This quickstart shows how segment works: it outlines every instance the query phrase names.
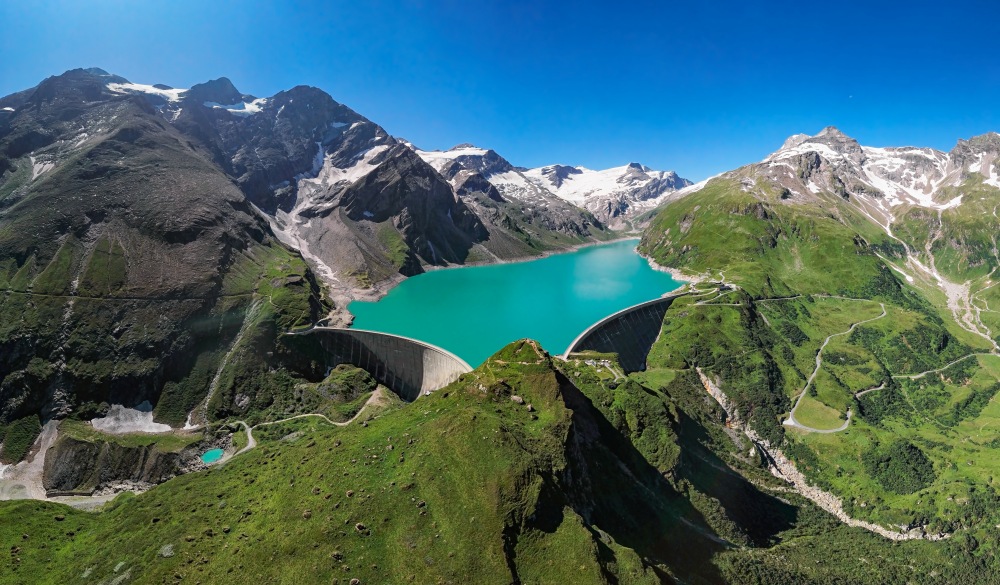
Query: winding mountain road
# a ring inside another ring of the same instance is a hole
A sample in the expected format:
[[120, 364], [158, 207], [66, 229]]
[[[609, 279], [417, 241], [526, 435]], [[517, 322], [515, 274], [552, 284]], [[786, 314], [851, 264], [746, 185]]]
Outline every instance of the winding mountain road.
[[346, 421], [337, 422], [320, 413], [305, 413], [279, 420], [260, 423], [252, 427], [242, 420], [235, 422], [242, 426], [247, 437], [247, 444], [235, 453], [226, 455], [213, 465], [221, 464], [256, 447], [257, 442], [253, 435], [253, 429], [282, 423], [298, 419], [316, 417], [333, 426], [345, 426], [353, 422], [370, 407], [385, 402], [384, 389], [380, 385], [362, 406], [355, 415]]
[[957, 359], [939, 368], [915, 374], [907, 375], [893, 375], [893, 379], [906, 379], [913, 380], [920, 379], [929, 374], [941, 372], [956, 364], [965, 360], [971, 357], [985, 355], [998, 355], [994, 353], [982, 352], [975, 353], [972, 353]]
[[[796, 419], [795, 414], [808, 390], [812, 384], [822, 365], [822, 353], [832, 338], [849, 334], [854, 331], [857, 326], [884, 318], [888, 314], [883, 303], [879, 302], [882, 312], [879, 316], [869, 319], [853, 323], [848, 330], [832, 334], [826, 338], [816, 354], [815, 367], [802, 390], [797, 397], [787, 419], [783, 421], [784, 425], [797, 428], [811, 432], [822, 433], [833, 433], [840, 432], [848, 428], [853, 414], [851, 410], [847, 409], [847, 418], [841, 426], [833, 429], [819, 429], [805, 425]], [[844, 300], [867, 302], [874, 302], [867, 299], [854, 299], [843, 297], [830, 296], [827, 298], [838, 298]]]

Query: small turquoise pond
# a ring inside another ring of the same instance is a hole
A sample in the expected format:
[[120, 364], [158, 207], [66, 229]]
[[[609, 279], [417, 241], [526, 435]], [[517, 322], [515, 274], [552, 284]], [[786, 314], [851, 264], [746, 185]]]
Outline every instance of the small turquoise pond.
[[206, 464], [210, 464], [214, 463], [218, 461], [223, 457], [224, 453], [223, 449], [213, 449], [208, 451], [201, 456], [201, 460]]
[[576, 336], [597, 321], [621, 309], [657, 298], [682, 285], [668, 274], [654, 270], [635, 250], [638, 240], [627, 240], [590, 247], [533, 261], [433, 271], [407, 279], [378, 302], [352, 302], [347, 309], [356, 316], [352, 327], [402, 335], [431, 343], [455, 353], [474, 367], [508, 343], [526, 337], [537, 340], [552, 354], [562, 353]]

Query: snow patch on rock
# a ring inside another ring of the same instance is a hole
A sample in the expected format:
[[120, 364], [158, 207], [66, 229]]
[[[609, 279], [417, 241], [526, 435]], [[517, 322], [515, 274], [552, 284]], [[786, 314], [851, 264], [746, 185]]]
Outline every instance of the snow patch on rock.
[[146, 94], [158, 96], [170, 102], [180, 101], [187, 89], [163, 89], [150, 85], [131, 83], [108, 83], [107, 88], [114, 93], [125, 94]]
[[111, 434], [142, 433], [164, 433], [172, 430], [169, 425], [153, 422], [153, 407], [148, 401], [144, 401], [135, 408], [127, 408], [122, 405], [112, 405], [106, 417], [92, 419], [91, 423], [96, 430]]
[[463, 156], [485, 156], [488, 151], [474, 146], [461, 146], [445, 151], [426, 151], [418, 149], [410, 145], [416, 153], [420, 157], [434, 168], [440, 172], [443, 168], [456, 159]]
[[51, 161], [40, 161], [35, 159], [37, 158], [31, 155], [30, 160], [32, 167], [32, 176], [31, 180], [33, 180], [55, 167], [55, 163]]
[[236, 104], [226, 105], [220, 104], [216, 102], [207, 101], [203, 103], [204, 106], [213, 109], [223, 109], [234, 115], [244, 117], [259, 113], [268, 102], [268, 98], [261, 98], [248, 102], [240, 102]]

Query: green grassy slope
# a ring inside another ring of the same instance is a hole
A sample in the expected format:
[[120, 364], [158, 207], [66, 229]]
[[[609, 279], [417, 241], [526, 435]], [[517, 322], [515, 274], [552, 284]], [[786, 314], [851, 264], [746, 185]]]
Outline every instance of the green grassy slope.
[[[1000, 382], [994, 356], [965, 357], [986, 350], [982, 340], [960, 333], [939, 295], [903, 283], [874, 252], [885, 249], [884, 236], [832, 197], [827, 207], [781, 200], [763, 183], [747, 189], [734, 180], [714, 180], [703, 190], [662, 209], [643, 238], [641, 249], [659, 263], [735, 284], [741, 289], [716, 298], [709, 294], [675, 301], [642, 379], [679, 379], [699, 367], [718, 383], [750, 426], [790, 455], [812, 483], [841, 497], [848, 514], [892, 527], [924, 526], [928, 532], [954, 532], [948, 542], [890, 545], [877, 537], [838, 527], [826, 543], [819, 532], [805, 535], [826, 521], [814, 518], [783, 534], [784, 542], [766, 552], [727, 552], [719, 558], [727, 577], [738, 582], [906, 582], [921, 566], [901, 550], [908, 549], [940, 563], [924, 582], [950, 582], [943, 574], [968, 578], [989, 566], [998, 566], [993, 543], [997, 516], [992, 454], [995, 448], [994, 401]], [[991, 248], [992, 205], [986, 191], [975, 190], [979, 203], [948, 227], [955, 232], [932, 245], [940, 269], [958, 280], [986, 278], [994, 262], [980, 251]], [[849, 410], [854, 416], [847, 430], [827, 435], [779, 426], [815, 369], [815, 376], [796, 415], [800, 423], [832, 429], [842, 424]], [[866, 558], [864, 570], [828, 557], [837, 550]], [[868, 564], [873, 556], [893, 560], [880, 571]], [[959, 358], [967, 358], [948, 368], [913, 379], [906, 378], [946, 366]], [[992, 289], [986, 290], [978, 306], [987, 311]], [[879, 316], [884, 303], [886, 316], [850, 329], [853, 324]], [[817, 352], [826, 340], [820, 368], [816, 368]], [[974, 238], [985, 239], [983, 246], [963, 246]]]
[[739, 284], [755, 297], [769, 297], [811, 293], [840, 294], [846, 296], [898, 295], [898, 284], [871, 248], [886, 235], [856, 216], [850, 208], [831, 202], [830, 208], [784, 203], [775, 189], [765, 184], [757, 185], [752, 192], [745, 192], [736, 179], [714, 179], [703, 189], [663, 208], [643, 235], [639, 249], [662, 265], [685, 269], [693, 274], [705, 273], [714, 278], [721, 273], [731, 282]]
[[151, 583], [180, 578], [204, 582], [298, 583], [306, 574], [313, 583], [357, 578], [363, 583], [387, 582], [542, 583], [573, 582], [657, 583], [672, 580], [671, 573], [691, 583], [717, 583], [718, 575], [709, 558], [721, 548], [699, 511], [669, 483], [565, 375], [533, 345], [520, 342], [448, 388], [409, 405], [393, 407], [361, 424], [335, 429], [313, 419], [291, 422], [262, 434], [259, 447], [214, 470], [178, 477], [138, 497], [124, 496], [99, 515], [85, 515], [47, 504], [0, 503], [0, 541], [19, 547], [2, 570], [8, 583], [76, 582], [85, 572], [94, 583], [124, 575], [127, 582]]

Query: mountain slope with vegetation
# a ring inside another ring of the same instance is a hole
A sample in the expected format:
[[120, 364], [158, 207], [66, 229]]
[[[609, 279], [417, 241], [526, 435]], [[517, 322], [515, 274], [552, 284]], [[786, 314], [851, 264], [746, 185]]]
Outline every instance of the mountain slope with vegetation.
[[[460, 193], [433, 168], [384, 130], [316, 88], [297, 87], [265, 99], [241, 93], [225, 77], [186, 89], [137, 84], [99, 69], [75, 70], [45, 80], [36, 87], [4, 98], [0, 122], [0, 424], [28, 428], [31, 421], [105, 415], [110, 405], [154, 404], [155, 421], [177, 426], [264, 408], [297, 382], [317, 382], [322, 378], [305, 340], [280, 340], [280, 333], [332, 316], [334, 324], [350, 321], [345, 306], [352, 297], [380, 295], [384, 288], [431, 266], [527, 257], [611, 236], [591, 215], [570, 206], [556, 214], [530, 213], [467, 185]], [[11, 463], [25, 454], [16, 432], [2, 458]]]
[[[996, 547], [979, 545], [992, 540], [997, 517], [990, 507], [997, 499], [992, 461], [997, 390], [1000, 386], [999, 358], [988, 305], [993, 273], [992, 233], [998, 225], [990, 202], [1000, 195], [988, 162], [994, 159], [994, 134], [964, 142], [949, 154], [906, 154], [913, 166], [897, 166], [886, 179], [887, 149], [868, 149], [830, 128], [815, 137], [794, 137], [765, 161], [726, 173], [661, 209], [644, 236], [639, 249], [659, 263], [701, 280], [723, 281], [734, 289], [720, 294], [707, 292], [672, 304], [645, 375], [696, 369], [727, 398], [733, 425], [746, 427], [772, 457], [789, 457], [810, 486], [809, 493], [846, 516], [907, 536], [942, 538], [948, 543], [921, 545], [937, 551], [953, 550], [957, 541], [967, 546], [962, 575], [996, 565]], [[938, 159], [939, 176], [922, 167], [927, 156]], [[921, 171], [932, 180], [912, 181]]]
[[216, 167], [144, 100], [116, 95], [107, 88], [110, 76], [79, 70], [44, 80], [0, 127], [0, 149], [6, 169], [0, 180], [0, 420], [11, 421], [38, 415], [47, 420], [72, 414], [99, 415], [112, 403], [131, 405], [166, 398], [159, 410], [176, 425], [208, 390], [207, 380], [220, 365], [224, 350], [247, 321], [251, 308], [271, 298], [257, 318], [274, 329], [310, 323], [326, 312], [317, 285], [303, 262], [274, 238], [266, 222]]

